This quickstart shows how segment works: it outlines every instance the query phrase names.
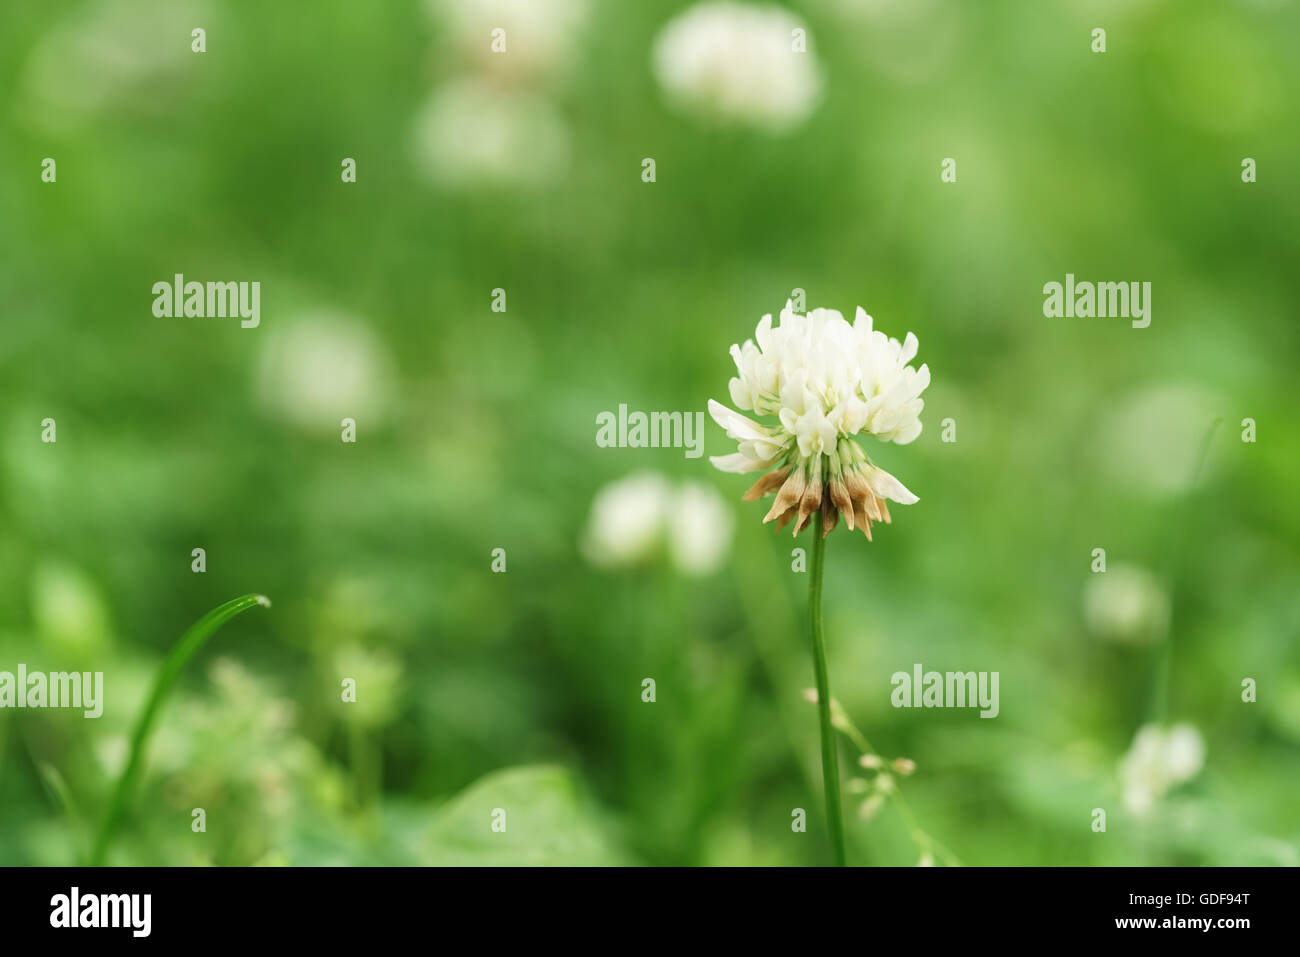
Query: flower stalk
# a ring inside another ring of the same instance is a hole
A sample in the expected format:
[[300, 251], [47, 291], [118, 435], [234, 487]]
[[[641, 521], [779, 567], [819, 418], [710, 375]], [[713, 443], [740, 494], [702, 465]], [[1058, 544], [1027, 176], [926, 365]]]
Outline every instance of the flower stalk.
[[825, 536], [814, 534], [809, 593], [809, 609], [811, 641], [818, 702], [823, 777], [827, 823], [835, 866], [843, 866], [847, 863], [835, 733], [831, 715], [831, 697], [825, 647], [822, 607], [823, 574], [825, 561]]

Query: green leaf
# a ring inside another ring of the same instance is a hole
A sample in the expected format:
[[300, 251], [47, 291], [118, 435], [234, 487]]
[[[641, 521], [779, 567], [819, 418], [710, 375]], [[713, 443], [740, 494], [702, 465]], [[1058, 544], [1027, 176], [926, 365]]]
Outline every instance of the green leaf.
[[[559, 766], [521, 766], [492, 773], [480, 779], [438, 810], [420, 852], [424, 863], [436, 865], [600, 866], [632, 863], [616, 837], [604, 811], [584, 796], [572, 771]], [[504, 830], [493, 830], [503, 819], [499, 811], [504, 813]]]

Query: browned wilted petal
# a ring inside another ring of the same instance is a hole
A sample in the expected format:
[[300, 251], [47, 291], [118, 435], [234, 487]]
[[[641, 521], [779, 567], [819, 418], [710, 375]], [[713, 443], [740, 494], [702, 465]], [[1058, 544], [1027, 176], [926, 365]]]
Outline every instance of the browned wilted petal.
[[860, 488], [861, 495], [858, 501], [860, 507], [871, 520], [878, 521], [883, 521], [884, 517], [879, 499], [864, 481]]
[[755, 501], [764, 496], [776, 492], [785, 481], [790, 471], [791, 466], [787, 465], [769, 472], [758, 479], [742, 497], [743, 501]]
[[823, 499], [821, 512], [822, 516], [822, 537], [825, 538], [836, 526], [838, 522], [840, 513], [832, 501], [829, 496]]
[[844, 471], [844, 481], [846, 490], [851, 500], [856, 503], [862, 503], [871, 492], [870, 488], [861, 474], [854, 468]]
[[797, 469], [792, 472], [785, 481], [777, 494], [775, 502], [763, 520], [765, 523], [779, 516], [786, 511], [797, 506], [805, 490], [807, 479], [802, 469]]
[[855, 515], [855, 519], [858, 526], [868, 540], [872, 540], [871, 529], [871, 520], [864, 510], [859, 506]]
[[843, 514], [850, 530], [854, 529], [855, 524], [853, 503], [843, 479], [839, 474], [831, 479], [829, 487], [829, 498], [833, 507]]
[[808, 524], [809, 517], [820, 508], [823, 500], [823, 487], [820, 478], [814, 477], [808, 484], [800, 500], [798, 510], [799, 522], [798, 531]]

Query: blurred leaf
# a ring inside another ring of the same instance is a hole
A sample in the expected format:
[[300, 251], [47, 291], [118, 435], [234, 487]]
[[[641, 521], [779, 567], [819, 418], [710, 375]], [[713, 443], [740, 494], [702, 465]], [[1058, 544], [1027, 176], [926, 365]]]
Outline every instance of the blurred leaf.
[[[574, 773], [559, 766], [526, 766], [497, 771], [480, 779], [438, 811], [423, 848], [424, 863], [440, 865], [600, 866], [630, 863], [613, 836], [604, 812], [583, 796]], [[493, 831], [494, 813], [504, 811], [504, 831]]]

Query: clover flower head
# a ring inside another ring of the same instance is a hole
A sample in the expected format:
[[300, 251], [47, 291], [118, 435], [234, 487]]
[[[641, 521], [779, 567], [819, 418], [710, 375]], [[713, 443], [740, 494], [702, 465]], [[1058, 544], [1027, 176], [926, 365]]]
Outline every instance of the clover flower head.
[[535, 188], [561, 177], [569, 166], [571, 154], [570, 130], [564, 118], [549, 96], [526, 88], [512, 88], [475, 77], [445, 83], [433, 92], [415, 118], [412, 137], [413, 160], [421, 175], [439, 186], [457, 188], [500, 187]]
[[[551, 76], [572, 64], [592, 7], [590, 0], [425, 0], [425, 7], [460, 55], [472, 62], [476, 73], [489, 73], [530, 83]], [[494, 50], [488, 39], [498, 29], [504, 32], [508, 46]]]
[[793, 37], [805, 28], [792, 13], [773, 5], [735, 2], [731, 0], [709, 0], [686, 9], [663, 28], [654, 44], [653, 67], [660, 86], [670, 100], [695, 113], [726, 123], [746, 124], [778, 135], [791, 129], [809, 117], [821, 97], [823, 78], [814, 55], [806, 49], [798, 49]]
[[1199, 731], [1191, 724], [1181, 723], [1166, 727], [1156, 724], [1148, 724], [1139, 729], [1130, 748], [1119, 762], [1119, 774], [1125, 806], [1134, 814], [1145, 815], [1174, 787], [1195, 777], [1204, 765], [1205, 743]]
[[893, 476], [873, 464], [855, 437], [862, 433], [895, 444], [910, 444], [921, 432], [922, 393], [930, 381], [928, 366], [912, 367], [919, 343], [910, 331], [902, 343], [873, 328], [873, 319], [859, 307], [852, 325], [837, 310], [817, 309], [800, 316], [789, 301], [774, 328], [770, 314], [758, 323], [755, 338], [730, 349], [739, 374], [730, 381], [730, 398], [739, 409], [777, 420], [765, 425], [710, 399], [710, 414], [738, 444], [738, 452], [710, 459], [719, 470], [741, 473], [769, 470], [743, 497], [752, 501], [774, 492], [777, 499], [763, 521], [777, 520], [779, 529], [794, 519], [794, 535], [803, 529], [820, 510], [824, 537], [843, 515], [849, 529], [860, 528], [870, 540], [871, 521], [891, 522], [886, 500], [909, 505], [919, 500]]
[[1171, 611], [1168, 590], [1149, 569], [1136, 565], [1114, 563], [1106, 573], [1090, 575], [1084, 590], [1084, 616], [1089, 629], [1101, 639], [1122, 644], [1149, 644], [1164, 638], [1168, 631]]
[[732, 518], [724, 500], [709, 484], [693, 481], [676, 483], [656, 471], [633, 472], [600, 488], [593, 499], [590, 514], [580, 541], [581, 552], [589, 562], [599, 568], [615, 570], [645, 565], [657, 557], [667, 557], [678, 571], [689, 577], [704, 577], [714, 572], [724, 561], [732, 540]]

